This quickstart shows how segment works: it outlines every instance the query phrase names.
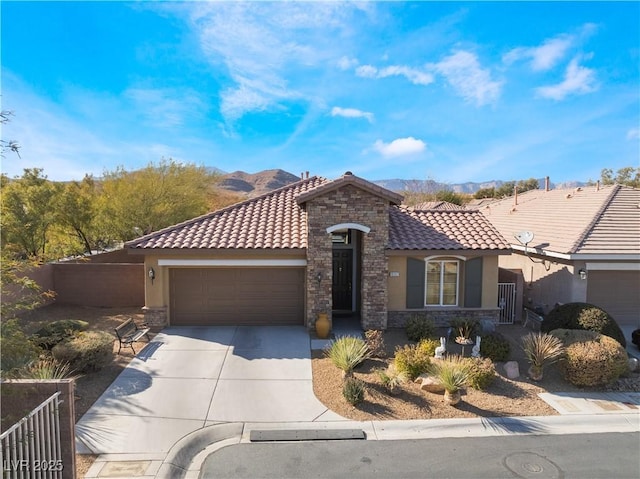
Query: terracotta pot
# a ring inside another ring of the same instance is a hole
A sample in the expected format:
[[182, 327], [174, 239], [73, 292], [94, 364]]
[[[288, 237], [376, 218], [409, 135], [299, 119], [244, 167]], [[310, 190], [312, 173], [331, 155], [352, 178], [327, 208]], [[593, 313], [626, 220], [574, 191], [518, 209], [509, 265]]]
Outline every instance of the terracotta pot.
[[541, 381], [543, 378], [543, 368], [541, 367], [532, 365], [528, 370], [528, 377], [534, 381]]
[[321, 339], [325, 339], [329, 337], [329, 334], [331, 330], [331, 324], [328, 318], [327, 313], [319, 313], [317, 319], [315, 323], [315, 327], [317, 336]]
[[461, 394], [460, 390], [458, 390], [454, 392], [450, 392], [446, 390], [445, 389], [444, 396], [444, 400], [445, 404], [452, 405], [452, 406], [458, 404], [461, 400]]

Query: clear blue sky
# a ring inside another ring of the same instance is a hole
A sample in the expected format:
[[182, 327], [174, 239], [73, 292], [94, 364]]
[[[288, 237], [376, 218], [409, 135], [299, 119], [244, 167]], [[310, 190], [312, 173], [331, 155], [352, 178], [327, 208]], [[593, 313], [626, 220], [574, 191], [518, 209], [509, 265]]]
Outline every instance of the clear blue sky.
[[21, 160], [9, 152], [2, 161], [2, 172], [15, 176], [28, 167], [42, 167], [52, 180], [81, 179], [86, 172], [99, 175], [120, 165], [132, 170], [164, 157], [230, 171], [281, 168], [298, 175], [303, 170], [333, 179], [347, 170], [371, 180], [394, 178], [432, 179], [448, 183], [551, 176], [552, 181], [597, 179], [603, 167], [639, 166], [640, 108], [640, 2], [526, 2], [267, 3], [145, 2], [1, 2], [2, 21], [2, 108], [16, 113], [1, 137], [21, 143]]

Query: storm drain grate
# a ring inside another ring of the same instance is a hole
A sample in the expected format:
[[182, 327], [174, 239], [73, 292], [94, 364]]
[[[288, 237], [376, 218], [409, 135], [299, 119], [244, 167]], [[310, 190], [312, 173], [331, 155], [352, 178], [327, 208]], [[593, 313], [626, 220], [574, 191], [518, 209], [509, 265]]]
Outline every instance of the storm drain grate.
[[319, 429], [289, 430], [282, 430], [256, 429], [250, 431], [250, 442], [256, 442], [279, 441], [303, 441], [326, 440], [343, 440], [366, 439], [365, 432], [360, 429]]

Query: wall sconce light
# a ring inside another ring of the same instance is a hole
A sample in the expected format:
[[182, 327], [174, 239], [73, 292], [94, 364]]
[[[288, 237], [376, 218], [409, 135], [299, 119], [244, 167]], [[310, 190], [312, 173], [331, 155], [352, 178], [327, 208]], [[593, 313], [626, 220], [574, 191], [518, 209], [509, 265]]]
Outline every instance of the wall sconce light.
[[318, 284], [320, 284], [322, 280], [322, 272], [318, 272], [316, 276], [316, 281], [317, 279]]
[[578, 273], [580, 277], [581, 280], [586, 280], [587, 278], [587, 271], [584, 269], [579, 269]]
[[155, 277], [155, 272], [153, 268], [151, 266], [148, 271], [148, 276], [152, 283], [153, 284]]

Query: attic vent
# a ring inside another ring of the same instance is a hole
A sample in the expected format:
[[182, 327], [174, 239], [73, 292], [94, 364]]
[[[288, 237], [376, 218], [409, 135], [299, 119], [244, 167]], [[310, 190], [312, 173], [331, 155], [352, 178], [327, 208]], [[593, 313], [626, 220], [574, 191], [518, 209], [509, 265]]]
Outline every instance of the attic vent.
[[346, 171], [344, 174], [344, 176], [351, 176], [354, 174], [350, 171]]
[[565, 195], [565, 198], [568, 199], [572, 198], [573, 195], [569, 193]]

